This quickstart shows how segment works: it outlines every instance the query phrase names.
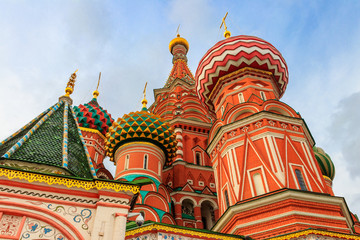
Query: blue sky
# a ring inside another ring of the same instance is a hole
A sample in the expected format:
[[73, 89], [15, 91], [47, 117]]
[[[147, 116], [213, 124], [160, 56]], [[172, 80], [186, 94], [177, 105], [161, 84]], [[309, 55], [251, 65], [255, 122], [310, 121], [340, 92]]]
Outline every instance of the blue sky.
[[89, 101], [97, 84], [98, 72], [102, 72], [99, 101], [116, 119], [126, 113], [140, 109], [143, 85], [148, 82], [149, 104], [153, 102], [152, 89], [162, 87], [165, 83], [172, 66], [168, 45], [180, 23], [180, 34], [188, 40], [190, 45], [188, 56], [190, 69], [195, 74], [198, 62], [207, 50], [223, 37], [219, 27], [223, 16], [228, 11], [227, 25], [233, 35], [255, 35], [272, 43], [282, 54], [288, 65], [290, 78], [288, 87], [282, 100], [301, 113], [317, 143], [332, 157], [336, 167], [334, 190], [336, 195], [345, 197], [351, 211], [360, 214], [360, 129], [360, 80], [360, 47], [360, 1], [322, 1], [318, 0], [300, 1], [219, 1], [194, 0], [162, 1], [10, 1], [0, 0], [0, 82], [2, 98], [0, 105], [0, 138], [3, 139], [21, 127], [38, 114], [56, 102], [59, 96], [63, 94], [68, 78], [75, 69], [79, 69], [75, 90], [72, 96], [75, 105]]

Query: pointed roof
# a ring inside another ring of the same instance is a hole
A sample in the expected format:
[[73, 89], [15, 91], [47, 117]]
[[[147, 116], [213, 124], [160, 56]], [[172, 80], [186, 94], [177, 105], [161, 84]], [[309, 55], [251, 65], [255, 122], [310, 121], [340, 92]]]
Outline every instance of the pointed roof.
[[88, 152], [85, 146], [73, 109], [67, 101], [60, 101], [42, 113], [18, 131], [0, 143], [0, 164], [25, 170], [30, 170], [51, 173], [64, 174], [82, 178], [96, 178], [95, 172]]
[[94, 97], [91, 101], [83, 105], [81, 104], [78, 106], [74, 106], [74, 111], [77, 118], [77, 120], [81, 128], [82, 127], [89, 128], [97, 130], [104, 135], [107, 133], [108, 129], [112, 124], [114, 120], [109, 113], [98, 104], [97, 98]]
[[194, 77], [193, 76], [190, 70], [187, 65], [187, 63], [185, 60], [181, 59], [177, 59], [174, 63], [171, 71], [167, 81], [164, 87], [166, 88], [170, 87], [170, 86], [176, 79], [180, 79], [191, 85], [194, 85], [195, 83]]

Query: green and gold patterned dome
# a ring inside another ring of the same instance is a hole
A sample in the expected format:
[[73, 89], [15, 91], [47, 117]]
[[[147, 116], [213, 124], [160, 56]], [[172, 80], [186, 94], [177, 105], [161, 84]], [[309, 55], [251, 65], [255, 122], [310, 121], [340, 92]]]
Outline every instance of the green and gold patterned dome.
[[146, 99], [143, 100], [144, 105], [141, 111], [133, 112], [126, 114], [113, 123], [106, 135], [107, 141], [106, 146], [107, 154], [112, 162], [117, 148], [126, 143], [137, 141], [148, 141], [160, 147], [165, 153], [168, 163], [175, 155], [176, 141], [174, 132], [167, 121], [158, 116], [148, 112], [146, 105]]
[[330, 178], [332, 180], [334, 179], [335, 173], [335, 168], [333, 163], [329, 155], [325, 153], [325, 152], [322, 148], [313, 146], [313, 148], [316, 159], [323, 175]]

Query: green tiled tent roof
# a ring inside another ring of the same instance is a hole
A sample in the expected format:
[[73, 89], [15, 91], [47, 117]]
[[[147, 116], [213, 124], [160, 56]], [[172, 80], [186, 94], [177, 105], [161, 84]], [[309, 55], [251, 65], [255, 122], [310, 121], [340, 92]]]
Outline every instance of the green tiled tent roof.
[[33, 163], [60, 168], [65, 170], [75, 177], [88, 178], [92, 178], [96, 176], [89, 155], [85, 146], [72, 109], [67, 103], [61, 101], [48, 109], [17, 132], [0, 143], [0, 159], [15, 160]]

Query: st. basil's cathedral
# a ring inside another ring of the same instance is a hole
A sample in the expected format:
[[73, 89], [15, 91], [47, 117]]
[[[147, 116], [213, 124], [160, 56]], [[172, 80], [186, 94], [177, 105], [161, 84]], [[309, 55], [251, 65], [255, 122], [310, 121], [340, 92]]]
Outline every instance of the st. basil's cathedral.
[[[116, 120], [98, 103], [99, 91], [95, 90], [90, 102], [74, 106], [70, 96], [74, 90], [76, 79], [76, 72], [71, 75], [63, 96], [54, 104], [12, 135], [0, 143], [0, 239], [103, 240], [129, 239], [133, 240], [246, 239], [360, 239], [360, 223], [358, 217], [350, 211], [344, 198], [335, 196], [331, 186], [335, 175], [334, 164], [324, 150], [317, 146], [304, 120], [293, 108], [280, 100], [286, 89], [289, 80], [288, 67], [280, 52], [271, 44], [257, 37], [243, 35], [231, 37], [230, 32], [225, 30], [225, 39], [217, 43], [207, 51], [200, 61], [194, 77], [187, 64], [188, 41], [178, 35], [169, 44], [173, 66], [163, 88], [153, 90], [155, 102], [148, 106], [145, 87], [142, 108], [124, 115]], [[115, 165], [116, 171], [114, 177], [102, 164], [107, 155]], [[138, 217], [144, 218], [144, 222], [138, 221]]]

